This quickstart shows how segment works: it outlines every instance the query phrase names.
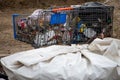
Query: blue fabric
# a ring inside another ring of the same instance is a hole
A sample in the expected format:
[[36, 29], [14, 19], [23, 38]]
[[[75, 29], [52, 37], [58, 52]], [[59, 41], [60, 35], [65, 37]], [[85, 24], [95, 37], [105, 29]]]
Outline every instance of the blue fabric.
[[56, 14], [52, 14], [51, 17], [50, 24], [64, 24], [66, 21], [66, 14], [54, 13]]
[[81, 24], [84, 22], [80, 21], [77, 25], [77, 28], [80, 29], [81, 28]]

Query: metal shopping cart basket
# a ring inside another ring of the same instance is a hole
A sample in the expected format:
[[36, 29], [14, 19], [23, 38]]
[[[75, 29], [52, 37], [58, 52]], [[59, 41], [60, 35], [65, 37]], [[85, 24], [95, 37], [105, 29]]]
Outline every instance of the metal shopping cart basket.
[[53, 7], [45, 10], [41, 9], [39, 9], [35, 11], [30, 15], [24, 15], [14, 14], [13, 17], [13, 22], [14, 38], [19, 40], [27, 42], [33, 45], [35, 46], [33, 47], [38, 47], [55, 44], [75, 44], [84, 43], [88, 42], [92, 40], [96, 37], [98, 37], [102, 34], [107, 37], [108, 36], [112, 36], [113, 26], [113, 15], [114, 7], [112, 6], [105, 5], [98, 2], [89, 2], [82, 5], [77, 6], [75, 5], [67, 6], [57, 7]]

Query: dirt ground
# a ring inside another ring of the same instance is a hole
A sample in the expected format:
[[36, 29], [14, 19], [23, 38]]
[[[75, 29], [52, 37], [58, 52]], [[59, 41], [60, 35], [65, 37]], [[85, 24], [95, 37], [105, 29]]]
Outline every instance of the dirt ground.
[[[9, 55], [14, 53], [23, 51], [27, 50], [34, 49], [31, 45], [20, 41], [14, 39], [13, 36], [12, 20], [12, 14], [17, 13], [21, 14], [25, 14], [32, 13], [35, 9], [36, 8], [33, 8], [29, 9], [15, 9], [17, 10], [13, 9], [15, 10], [8, 9], [0, 11], [0, 56], [4, 56]], [[118, 2], [118, 0], [113, 0], [107, 4], [115, 6], [114, 17], [114, 30], [113, 37], [118, 38], [120, 38], [120, 27], [119, 29], [120, 25], [119, 27], [120, 23], [120, 8]]]
[[13, 35], [12, 20], [12, 14], [16, 13], [23, 14], [31, 13], [36, 9], [30, 9], [16, 10], [18, 9], [14, 10], [8, 10], [10, 9], [3, 11], [0, 12], [0, 56], [5, 56], [13, 53], [22, 51], [27, 50], [33, 49], [33, 47], [29, 44], [19, 41], [14, 39]]

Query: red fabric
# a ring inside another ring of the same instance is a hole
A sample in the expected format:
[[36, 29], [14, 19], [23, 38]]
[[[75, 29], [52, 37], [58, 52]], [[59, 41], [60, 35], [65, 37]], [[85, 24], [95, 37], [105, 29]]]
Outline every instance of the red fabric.
[[24, 29], [25, 28], [25, 24], [22, 20], [21, 22], [21, 28]]
[[55, 39], [57, 39], [61, 36], [57, 35], [56, 35], [52, 38]]

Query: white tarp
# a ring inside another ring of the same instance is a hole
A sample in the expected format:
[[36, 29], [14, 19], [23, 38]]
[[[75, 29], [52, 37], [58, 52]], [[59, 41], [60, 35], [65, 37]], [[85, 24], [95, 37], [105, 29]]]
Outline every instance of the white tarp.
[[95, 39], [90, 45], [86, 44], [82, 45], [66, 46], [54, 45], [49, 47], [36, 49], [22, 52], [17, 53], [7, 57], [1, 59], [1, 62], [5, 71], [9, 77], [10, 80], [118, 80], [120, 79], [119, 75], [120, 77], [120, 56], [120, 40], [115, 39], [111, 38], [106, 38], [102, 40], [100, 39]]

